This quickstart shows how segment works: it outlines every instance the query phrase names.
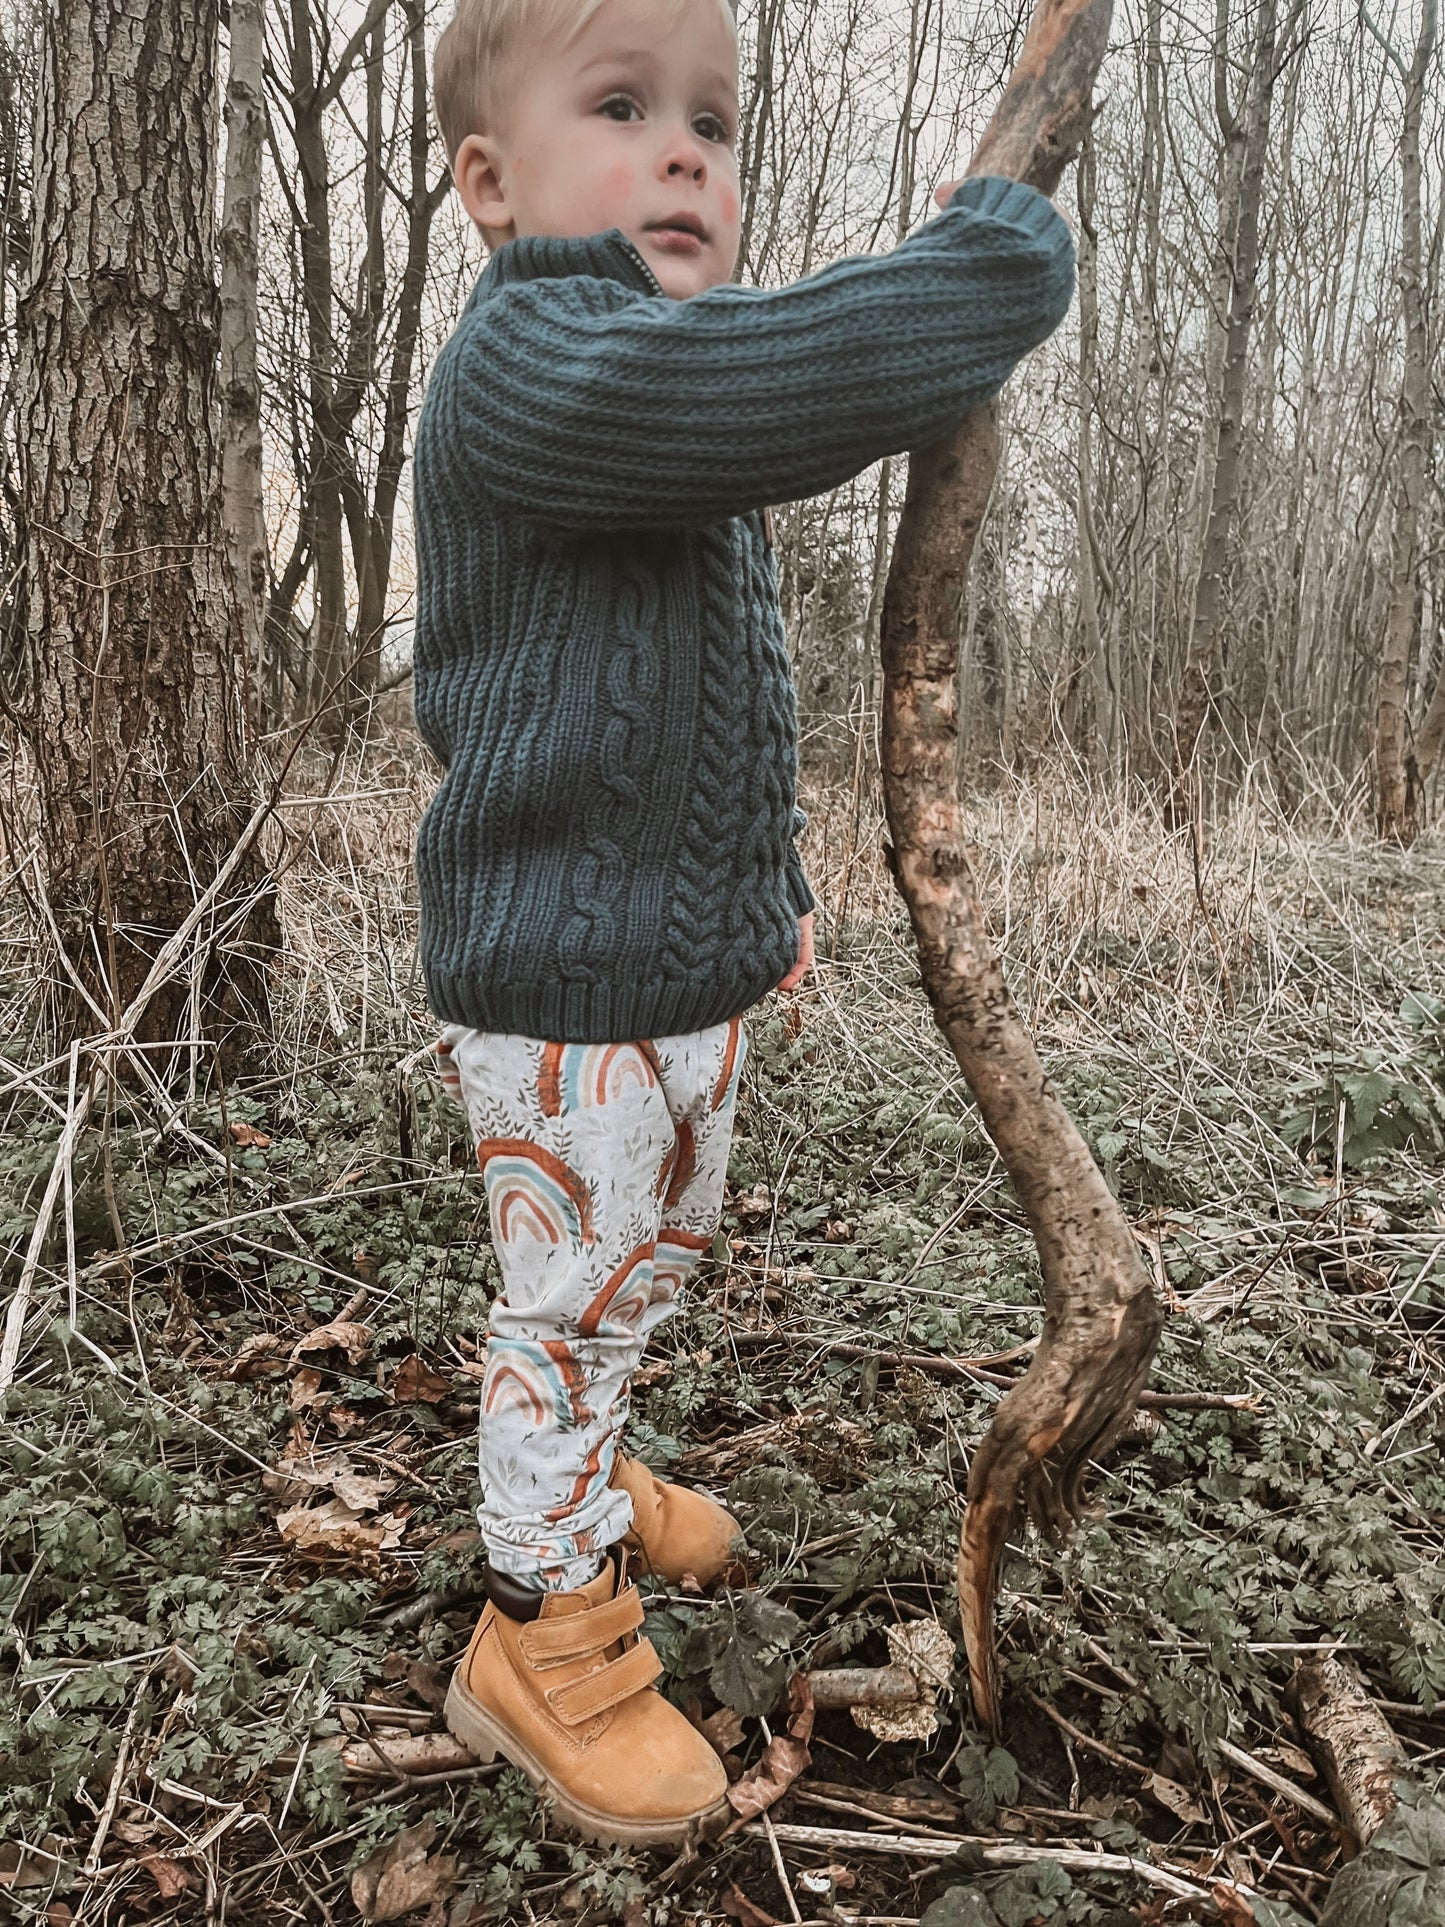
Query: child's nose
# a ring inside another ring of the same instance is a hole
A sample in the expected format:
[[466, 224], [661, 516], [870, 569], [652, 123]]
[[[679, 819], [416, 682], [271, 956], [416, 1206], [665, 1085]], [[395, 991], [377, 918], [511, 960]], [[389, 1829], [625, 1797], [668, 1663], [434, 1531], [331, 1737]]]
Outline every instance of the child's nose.
[[707, 171], [707, 159], [704, 146], [697, 136], [689, 131], [675, 135], [665, 151], [664, 173], [668, 179], [691, 178], [700, 186], [705, 179]]

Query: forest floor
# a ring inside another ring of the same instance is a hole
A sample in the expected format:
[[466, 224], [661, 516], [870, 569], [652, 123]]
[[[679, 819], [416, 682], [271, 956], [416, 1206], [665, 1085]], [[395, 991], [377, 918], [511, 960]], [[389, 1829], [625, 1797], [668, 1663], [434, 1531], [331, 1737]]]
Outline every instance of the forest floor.
[[[1297, 1661], [1331, 1647], [1360, 1667], [1426, 1789], [1439, 1788], [1445, 1752], [1445, 849], [1384, 854], [1345, 825], [1310, 833], [1246, 793], [1198, 853], [1143, 806], [1052, 778], [982, 796], [973, 808], [984, 894], [1043, 1056], [1134, 1223], [1170, 1312], [1151, 1384], [1205, 1406], [1149, 1412], [1096, 1476], [1098, 1515], [1063, 1549], [1020, 1533], [1003, 1572], [1006, 1744], [991, 1747], [948, 1692], [932, 1737], [886, 1742], [838, 1711], [817, 1714], [809, 1766], [771, 1810], [693, 1860], [579, 1848], [554, 1831], [515, 1771], [460, 1762], [440, 1738], [439, 1694], [477, 1614], [474, 1454], [480, 1350], [496, 1274], [466, 1130], [429, 1071], [430, 1026], [414, 968], [408, 848], [428, 779], [405, 743], [351, 759], [279, 812], [287, 938], [272, 1068], [221, 1090], [205, 1057], [183, 1070], [172, 1116], [123, 1091], [80, 1147], [0, 1419], [0, 1920], [215, 1923], [400, 1919], [441, 1923], [883, 1921], [950, 1927], [1315, 1919], [1345, 1849], [1339, 1828], [1259, 1781], [1261, 1765], [1329, 1806], [1284, 1700]], [[813, 982], [755, 1013], [724, 1226], [691, 1298], [639, 1376], [632, 1447], [657, 1466], [725, 1493], [749, 1531], [756, 1591], [651, 1597], [649, 1623], [673, 1694], [744, 1771], [755, 1764], [793, 1671], [886, 1661], [889, 1628], [935, 1620], [956, 1637], [953, 1560], [968, 1455], [1041, 1318], [1032, 1240], [927, 1010], [870, 804], [815, 784], [807, 853], [824, 917]], [[12, 905], [0, 1214], [12, 1289], [70, 1098], [67, 1067], [25, 1052], [35, 1025], [31, 933]], [[1001, 1870], [964, 1841], [984, 1837], [1026, 1863]], [[1096, 1853], [1133, 1858], [1137, 1874], [1098, 1871]]]

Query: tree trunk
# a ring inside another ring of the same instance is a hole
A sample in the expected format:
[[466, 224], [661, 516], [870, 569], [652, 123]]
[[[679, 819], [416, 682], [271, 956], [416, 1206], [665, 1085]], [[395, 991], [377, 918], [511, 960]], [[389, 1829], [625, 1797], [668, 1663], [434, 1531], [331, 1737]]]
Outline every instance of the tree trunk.
[[[957, 724], [954, 694], [960, 606], [970, 556], [998, 461], [996, 409], [978, 409], [945, 441], [914, 456], [885, 599], [882, 640], [884, 670], [883, 775], [895, 873], [912, 921], [925, 989], [1026, 1212], [1037, 1243], [1047, 1293], [1043, 1335], [1030, 1371], [1002, 1402], [971, 1466], [957, 1578], [974, 1699], [980, 1722], [997, 1732], [999, 1709], [992, 1622], [999, 1556], [1022, 1499], [1042, 1528], [1058, 1534], [1079, 1514], [1088, 1461], [1118, 1437], [1129, 1421], [1157, 1341], [1161, 1317], [1129, 1225], [1046, 1077], [993, 950], [967, 853], [955, 778]], [[1089, 123], [1093, 83], [1107, 43], [1112, 0], [1040, 0], [1009, 86], [970, 164], [970, 171], [1010, 175], [1052, 192]]]
[[[1418, 628], [1421, 560], [1421, 520], [1431, 435], [1431, 375], [1422, 273], [1421, 128], [1426, 80], [1436, 47], [1437, 0], [1424, 0], [1420, 31], [1412, 62], [1407, 70], [1387, 41], [1386, 48], [1404, 80], [1404, 106], [1400, 139], [1401, 205], [1400, 277], [1404, 333], [1404, 364], [1399, 403], [1399, 439], [1392, 538], [1389, 600], [1385, 616], [1376, 693], [1375, 746], [1375, 817], [1380, 838], [1403, 844], [1412, 843], [1422, 826], [1422, 773], [1410, 741], [1406, 699], [1411, 656]], [[1445, 733], [1445, 715], [1431, 702], [1425, 748], [1433, 762]]]
[[[1182, 678], [1176, 729], [1176, 815], [1187, 819], [1194, 763], [1207, 716], [1220, 653], [1224, 583], [1238, 503], [1250, 340], [1256, 306], [1259, 257], [1259, 219], [1275, 77], [1277, 0], [1260, 0], [1247, 97], [1241, 121], [1229, 109], [1226, 73], [1228, 0], [1219, 0], [1215, 50], [1218, 115], [1228, 154], [1232, 141], [1240, 142], [1237, 200], [1232, 211], [1221, 210], [1221, 238], [1227, 290], [1222, 361], [1211, 464], [1212, 476]], [[1232, 218], [1232, 247], [1225, 225]]]
[[[141, 8], [110, 0], [54, 0], [44, 11], [32, 273], [20, 311], [18, 455], [28, 536], [26, 636], [31, 681], [23, 722], [38, 781], [46, 889], [65, 957], [56, 1001], [63, 1034], [111, 1026], [234, 844], [253, 806], [243, 774], [243, 680], [228, 615], [219, 505], [216, 410], [218, 323], [214, 273], [218, 0], [155, 0]], [[273, 899], [253, 857], [233, 880], [237, 896], [216, 911], [188, 982], [172, 982], [149, 1004], [140, 1035], [172, 1039], [191, 1030], [193, 996], [205, 1030], [264, 1017], [263, 948], [277, 943]]]
[[264, 0], [231, 0], [229, 19], [229, 69], [225, 109], [226, 149], [223, 210], [221, 223], [220, 384], [222, 403], [222, 527], [232, 579], [240, 657], [246, 671], [248, 726], [255, 728], [269, 585], [269, 562], [264, 511], [263, 466], [257, 345], [258, 321], [258, 250], [265, 115], [263, 84], [264, 40]]

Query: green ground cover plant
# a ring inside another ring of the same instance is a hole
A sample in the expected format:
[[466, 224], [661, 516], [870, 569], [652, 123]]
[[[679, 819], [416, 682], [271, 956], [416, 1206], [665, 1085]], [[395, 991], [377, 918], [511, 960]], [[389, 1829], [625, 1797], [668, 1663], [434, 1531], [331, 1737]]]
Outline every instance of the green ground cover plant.
[[[554, 1834], [518, 1774], [490, 1766], [389, 1773], [365, 1747], [367, 1732], [438, 1732], [439, 1691], [478, 1611], [473, 1442], [486, 1307], [498, 1283], [464, 1125], [428, 1071], [429, 1026], [412, 970], [407, 839], [422, 776], [395, 747], [333, 777], [338, 794], [392, 788], [365, 812], [302, 795], [288, 815], [287, 948], [272, 1061], [224, 1085], [206, 1056], [172, 1065], [167, 1112], [117, 1074], [79, 1151], [34, 1290], [16, 1378], [0, 1407], [0, 1917], [26, 1921], [353, 1921], [388, 1848], [410, 1864], [415, 1920], [693, 1922], [884, 1918], [948, 1927], [1220, 1920], [1283, 1927], [1320, 1918], [1345, 1855], [1340, 1835], [1240, 1769], [1240, 1751], [1328, 1802], [1286, 1703], [1299, 1658], [1340, 1647], [1398, 1728], [1414, 1787], [1409, 1815], [1337, 1884], [1345, 1922], [1438, 1920], [1437, 1805], [1445, 1772], [1445, 1197], [1445, 860], [1430, 842], [1399, 858], [1241, 809], [1219, 826], [1196, 889], [1193, 855], [1146, 808], [1056, 787], [1001, 792], [978, 805], [978, 843], [998, 934], [1047, 1063], [1131, 1217], [1170, 1312], [1151, 1387], [1186, 1404], [1146, 1409], [1095, 1480], [1098, 1515], [1064, 1548], [1017, 1533], [1002, 1586], [1008, 1730], [994, 1745], [950, 1694], [930, 1740], [880, 1742], [841, 1712], [818, 1715], [810, 1767], [768, 1814], [693, 1862], [583, 1849]], [[749, 1529], [750, 1579], [711, 1598], [653, 1591], [648, 1616], [672, 1696], [713, 1727], [742, 1772], [781, 1726], [795, 1672], [887, 1660], [886, 1628], [935, 1620], [956, 1637], [952, 1566], [969, 1453], [1040, 1324], [1030, 1235], [925, 1007], [870, 815], [819, 786], [808, 857], [826, 915], [815, 984], [756, 1013], [725, 1220], [694, 1295], [638, 1377], [633, 1446], [657, 1467], [725, 1492]], [[29, 973], [16, 962], [0, 1156], [0, 1227], [13, 1291], [68, 1097], [67, 1065], [44, 1062]], [[913, 1837], [929, 1812], [936, 1854], [858, 1847], [860, 1829]], [[1036, 1853], [1002, 1868], [948, 1842], [968, 1835]], [[1138, 1860], [1137, 1877], [1069, 1862], [1090, 1850]], [[34, 939], [13, 906], [14, 959]], [[828, 923], [847, 873], [848, 925]]]

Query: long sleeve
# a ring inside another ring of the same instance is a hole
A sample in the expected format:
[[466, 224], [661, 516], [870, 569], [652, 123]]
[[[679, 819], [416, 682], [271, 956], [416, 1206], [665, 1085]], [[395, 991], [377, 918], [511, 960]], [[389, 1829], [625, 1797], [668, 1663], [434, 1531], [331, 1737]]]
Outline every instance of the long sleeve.
[[680, 302], [602, 275], [541, 276], [505, 285], [473, 304], [433, 376], [425, 427], [451, 476], [490, 495], [499, 509], [576, 531], [707, 526], [767, 505], [821, 494], [882, 457], [935, 441], [971, 407], [997, 392], [1020, 359], [1055, 329], [1072, 299], [1075, 257], [1066, 224], [1044, 197], [1014, 182], [978, 177], [962, 184], [945, 211], [885, 256], [848, 258], [778, 291], [722, 286]]

